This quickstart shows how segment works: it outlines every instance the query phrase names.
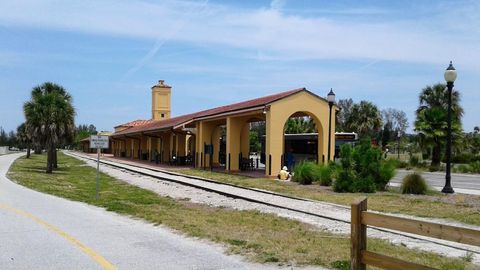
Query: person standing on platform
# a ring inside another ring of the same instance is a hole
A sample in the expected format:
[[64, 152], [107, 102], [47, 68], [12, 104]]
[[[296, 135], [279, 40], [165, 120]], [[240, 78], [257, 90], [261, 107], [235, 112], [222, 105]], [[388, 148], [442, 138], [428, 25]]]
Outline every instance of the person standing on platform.
[[154, 151], [155, 163], [158, 164], [159, 164], [159, 154], [156, 148]]
[[289, 171], [292, 171], [295, 164], [295, 156], [293, 154], [293, 149], [290, 149], [288, 153], [287, 154], [287, 167]]

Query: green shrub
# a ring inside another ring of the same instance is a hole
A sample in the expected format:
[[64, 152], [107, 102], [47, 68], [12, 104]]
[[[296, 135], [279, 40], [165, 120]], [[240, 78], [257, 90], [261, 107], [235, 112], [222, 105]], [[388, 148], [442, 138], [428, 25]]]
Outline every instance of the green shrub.
[[419, 163], [419, 158], [416, 156], [411, 156], [409, 161], [410, 165], [410, 166], [414, 167], [418, 167], [418, 166], [420, 162]]
[[[393, 178], [395, 171], [395, 161], [387, 161], [384, 159], [380, 148], [372, 145], [369, 139], [366, 141], [362, 141], [362, 143], [354, 149], [353, 156], [355, 163], [355, 169], [359, 178], [367, 181], [362, 184], [363, 190], [367, 190], [370, 192], [370, 181], [373, 181], [377, 190], [384, 190], [391, 178]], [[361, 191], [366, 192], [368, 191]]]
[[395, 158], [394, 162], [395, 161], [393, 164], [394, 164], [396, 168], [406, 168], [410, 165], [405, 161], [397, 160]]
[[380, 164], [380, 168], [378, 178], [376, 182], [376, 188], [379, 190], [386, 190], [386, 186], [395, 175], [396, 172], [394, 163], [390, 160], [388, 161], [382, 161]]
[[471, 169], [469, 165], [464, 164], [460, 164], [460, 165], [454, 167], [454, 171], [460, 173], [470, 173], [471, 171]]
[[454, 171], [460, 173], [480, 173], [480, 161], [476, 161], [469, 164], [461, 164], [457, 166], [454, 167]]
[[355, 177], [356, 177], [353, 171], [354, 170], [348, 171], [342, 170], [339, 174], [337, 179], [333, 182], [333, 190], [336, 192], [341, 192], [339, 193], [346, 192], [355, 192], [354, 185]]
[[401, 192], [404, 194], [424, 194], [426, 193], [428, 189], [428, 185], [427, 185], [425, 180], [421, 175], [417, 173], [413, 173], [413, 174], [406, 175], [403, 179], [401, 187]]
[[372, 146], [370, 140], [363, 140], [360, 145], [359, 145], [354, 148], [350, 145], [342, 145], [341, 152], [341, 166], [337, 175], [336, 180], [333, 185], [333, 190], [337, 192], [366, 192], [370, 193], [379, 190], [385, 190], [386, 186], [393, 176], [394, 177], [396, 165], [399, 161], [393, 160], [386, 161], [383, 156], [381, 151], [378, 147]]
[[440, 166], [438, 165], [430, 165], [428, 168], [429, 171], [432, 172], [440, 171]]
[[332, 176], [333, 172], [331, 167], [329, 166], [319, 166], [319, 168], [320, 180], [319, 178], [320, 185], [325, 186], [330, 186], [332, 183]]
[[471, 162], [472, 162], [475, 157], [475, 155], [471, 153], [461, 153], [454, 155], [452, 158], [452, 162], [455, 163], [460, 163], [467, 164]]
[[345, 144], [341, 146], [341, 167], [338, 173], [338, 177], [336, 179], [333, 184], [333, 190], [336, 192], [354, 192], [353, 184], [356, 177], [354, 169], [353, 170], [354, 164], [352, 155], [353, 150], [351, 144]]
[[292, 179], [292, 181], [297, 182], [300, 184], [304, 185], [308, 185], [312, 184], [312, 182], [321, 180], [321, 176], [320, 167], [316, 164], [312, 162], [302, 162], [294, 167], [294, 175]]
[[480, 161], [478, 161], [470, 163], [470, 172], [475, 173], [480, 173]]
[[353, 186], [353, 190], [354, 192], [369, 193], [374, 193], [376, 190], [376, 185], [371, 176], [368, 177], [363, 179], [358, 178], [354, 181]]
[[340, 165], [333, 161], [331, 161], [330, 163], [329, 161], [328, 167], [329, 167], [331, 172], [331, 176], [332, 180], [338, 178], [338, 176], [341, 170], [342, 169]]

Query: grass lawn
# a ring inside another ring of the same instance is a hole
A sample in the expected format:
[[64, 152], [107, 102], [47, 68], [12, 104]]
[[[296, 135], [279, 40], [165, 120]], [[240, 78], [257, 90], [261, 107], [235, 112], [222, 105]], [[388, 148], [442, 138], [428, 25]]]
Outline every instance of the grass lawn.
[[369, 194], [335, 193], [330, 188], [322, 187], [317, 184], [306, 186], [291, 182], [285, 182], [263, 178], [251, 178], [242, 176], [206, 171], [195, 169], [181, 169], [176, 171], [183, 174], [199, 176], [222, 182], [231, 183], [241, 186], [264, 189], [288, 195], [345, 205], [349, 206], [354, 199], [360, 196], [364, 196], [368, 197], [368, 208], [377, 211], [391, 213], [407, 214], [421, 217], [442, 218], [480, 226], [480, 196], [458, 194], [448, 195], [444, 195], [438, 192], [432, 192], [428, 195], [403, 195], [396, 189], [386, 192], [378, 192], [374, 194]]
[[[100, 199], [95, 201], [95, 169], [86, 165], [83, 161], [58, 153], [59, 169], [52, 174], [44, 174], [46, 155], [32, 155], [31, 159], [19, 158], [10, 169], [8, 177], [14, 181], [30, 188], [54, 195], [103, 207], [108, 210], [146, 220], [155, 224], [162, 224], [191, 236], [206, 239], [226, 245], [229, 252], [243, 255], [254, 261], [265, 263], [269, 262], [282, 264], [290, 262], [306, 265], [319, 265], [331, 268], [348, 269], [350, 247], [348, 235], [336, 235], [321, 231], [306, 224], [269, 214], [265, 214], [254, 211], [240, 211], [223, 208], [215, 208], [160, 196], [150, 191], [127, 184], [101, 173]], [[368, 245], [370, 250], [443, 269], [475, 269], [468, 261], [468, 256], [463, 259], [452, 259], [425, 252], [410, 250], [402, 246], [395, 246], [384, 241], [370, 238]]]

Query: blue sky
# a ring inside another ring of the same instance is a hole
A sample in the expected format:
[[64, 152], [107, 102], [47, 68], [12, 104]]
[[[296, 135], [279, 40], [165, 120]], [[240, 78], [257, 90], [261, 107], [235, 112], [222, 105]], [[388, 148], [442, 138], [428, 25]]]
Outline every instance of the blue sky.
[[369, 100], [378, 105], [380, 109], [393, 108], [404, 110], [409, 117], [411, 130], [415, 110], [418, 105], [418, 93], [426, 85], [443, 81], [443, 72], [451, 59], [459, 72], [455, 86], [461, 93], [465, 114], [463, 121], [465, 130], [470, 131], [480, 123], [480, 92], [478, 88], [480, 75], [480, 1], [222, 1], [139, 1], [105, 0], [101, 1], [5, 0], [0, 2], [0, 126], [7, 130], [15, 129], [23, 120], [22, 105], [29, 97], [31, 88], [46, 81], [53, 81], [66, 87], [73, 96], [77, 113], [76, 124], [95, 124], [99, 130], [112, 130], [115, 125], [131, 120], [150, 118], [150, 87], [162, 78], [173, 87], [173, 115], [179, 115], [303, 86], [324, 97], [331, 87], [339, 98], [352, 98], [356, 101]]

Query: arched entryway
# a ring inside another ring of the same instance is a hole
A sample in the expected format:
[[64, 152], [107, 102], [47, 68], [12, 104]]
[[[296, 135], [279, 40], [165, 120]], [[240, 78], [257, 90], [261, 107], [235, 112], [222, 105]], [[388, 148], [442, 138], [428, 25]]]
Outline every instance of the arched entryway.
[[[285, 124], [290, 117], [310, 117], [314, 123], [318, 133], [317, 148], [317, 155], [316, 160], [321, 163], [326, 161], [328, 140], [328, 123], [332, 120], [332, 128], [330, 131], [332, 137], [335, 129], [334, 113], [332, 119], [328, 119], [329, 115], [329, 107], [327, 102], [309, 92], [302, 92], [271, 104], [265, 109], [266, 119], [266, 174], [272, 176], [276, 175], [284, 164], [285, 147], [284, 142], [284, 132]], [[331, 156], [333, 156], [334, 147], [331, 147]], [[334, 139], [332, 143], [334, 146]]]
[[[281, 167], [287, 166], [289, 170], [292, 170], [295, 165], [304, 161], [313, 161], [315, 162], [324, 161], [324, 155], [319, 155], [323, 149], [319, 147], [322, 145], [322, 137], [316, 134], [322, 134], [322, 132], [318, 132], [318, 126], [322, 131], [320, 121], [310, 113], [301, 111], [303, 112], [296, 112], [289, 117], [284, 124], [283, 151]], [[314, 139], [312, 139], [312, 134]]]

